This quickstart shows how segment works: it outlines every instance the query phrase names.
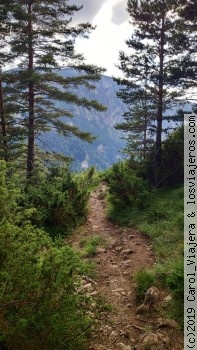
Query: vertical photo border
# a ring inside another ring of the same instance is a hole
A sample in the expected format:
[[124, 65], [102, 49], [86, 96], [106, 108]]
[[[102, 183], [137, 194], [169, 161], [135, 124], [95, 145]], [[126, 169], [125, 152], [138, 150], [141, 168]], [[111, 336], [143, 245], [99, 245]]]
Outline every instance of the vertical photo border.
[[197, 350], [197, 114], [185, 114], [184, 117], [184, 350], [189, 349]]

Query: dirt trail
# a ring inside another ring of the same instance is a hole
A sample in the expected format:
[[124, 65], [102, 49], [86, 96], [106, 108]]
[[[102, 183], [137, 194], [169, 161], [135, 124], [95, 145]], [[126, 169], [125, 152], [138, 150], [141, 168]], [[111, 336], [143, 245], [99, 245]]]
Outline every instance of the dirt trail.
[[[87, 221], [80, 233], [72, 238], [72, 242], [75, 247], [79, 246], [79, 242], [82, 238], [86, 238], [98, 235], [102, 237], [104, 244], [97, 248], [97, 253], [93, 259], [96, 263], [97, 267], [97, 275], [96, 280], [89, 284], [90, 289], [94, 283], [94, 290], [91, 295], [100, 295], [104, 298], [106, 305], [112, 305], [113, 309], [111, 312], [104, 307], [97, 320], [97, 325], [92, 343], [89, 350], [120, 350], [143, 349], [143, 347], [135, 346], [139, 337], [144, 334], [144, 330], [153, 329], [157, 316], [152, 309], [148, 315], [137, 316], [136, 309], [140, 304], [136, 304], [135, 285], [133, 279], [134, 273], [141, 268], [154, 266], [154, 254], [150, 242], [146, 236], [131, 228], [123, 228], [109, 221], [106, 216], [104, 194], [106, 190], [106, 185], [100, 185], [98, 189], [91, 194], [89, 205], [90, 209]], [[182, 349], [168, 344], [161, 349]], [[160, 349], [159, 345], [155, 347], [150, 347], [150, 349]]]

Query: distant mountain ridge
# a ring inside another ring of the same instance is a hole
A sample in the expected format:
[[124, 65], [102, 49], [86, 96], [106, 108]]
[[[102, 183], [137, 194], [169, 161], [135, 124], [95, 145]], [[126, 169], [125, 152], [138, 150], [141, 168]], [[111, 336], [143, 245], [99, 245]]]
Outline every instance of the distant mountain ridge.
[[[86, 168], [90, 166], [94, 166], [99, 170], [103, 170], [109, 167], [115, 162], [124, 157], [120, 150], [125, 147], [125, 140], [121, 139], [123, 133], [114, 128], [114, 124], [121, 122], [123, 118], [122, 116], [126, 108], [120, 99], [117, 98], [116, 93], [119, 88], [116, 82], [114, 82], [113, 78], [103, 75], [100, 81], [94, 84], [96, 89], [92, 90], [88, 90], [82, 86], [73, 91], [80, 97], [84, 97], [88, 99], [93, 99], [107, 107], [107, 111], [103, 112], [98, 112], [73, 105], [66, 105], [62, 101], [58, 107], [65, 108], [73, 113], [74, 117], [70, 119], [66, 119], [66, 122], [76, 126], [81, 130], [90, 132], [90, 133], [98, 138], [90, 144], [75, 137], [65, 137], [58, 135], [55, 131], [51, 131], [44, 134], [39, 138], [38, 144], [41, 142], [46, 151], [49, 149], [67, 156], [74, 158], [71, 168], [78, 171]], [[67, 68], [61, 72], [65, 76], [71, 73]]]
[[[70, 169], [78, 171], [85, 169], [91, 166], [95, 166], [98, 170], [102, 170], [106, 169], [119, 160], [123, 159], [124, 155], [120, 152], [126, 145], [126, 140], [121, 138], [126, 135], [121, 131], [114, 128], [115, 124], [123, 122], [123, 113], [127, 110], [127, 106], [116, 96], [116, 93], [120, 88], [113, 78], [108, 76], [102, 75], [100, 81], [95, 83], [95, 89], [91, 90], [86, 89], [84, 86], [80, 86], [72, 91], [80, 97], [96, 100], [100, 103], [107, 107], [107, 111], [103, 112], [98, 112], [73, 105], [67, 105], [63, 102], [59, 103], [59, 107], [70, 111], [74, 117], [70, 119], [66, 119], [66, 123], [76, 126], [82, 131], [90, 132], [92, 135], [96, 136], [96, 140], [91, 144], [90, 144], [75, 137], [64, 137], [58, 134], [53, 130], [38, 137], [41, 140], [36, 143], [40, 144], [46, 151], [53, 151], [64, 155], [74, 159]], [[169, 123], [164, 120], [163, 124], [163, 128], [170, 128], [171, 130], [181, 123], [171, 121]], [[68, 76], [78, 74], [68, 69], [64, 69], [61, 74], [66, 77]], [[170, 109], [165, 112], [166, 115], [173, 115], [178, 110], [178, 106]], [[191, 103], [185, 103], [183, 109], [186, 113], [192, 109]], [[165, 139], [167, 135], [163, 134], [163, 139]]]

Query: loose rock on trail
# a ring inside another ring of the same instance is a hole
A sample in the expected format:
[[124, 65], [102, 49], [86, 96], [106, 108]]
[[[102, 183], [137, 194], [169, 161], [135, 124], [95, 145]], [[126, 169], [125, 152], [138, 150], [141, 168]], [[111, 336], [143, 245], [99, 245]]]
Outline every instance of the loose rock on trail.
[[89, 212], [87, 220], [82, 229], [71, 238], [70, 242], [75, 248], [79, 248], [81, 238], [90, 238], [98, 234], [102, 237], [103, 245], [98, 247], [96, 255], [92, 258], [96, 264], [96, 277], [94, 281], [84, 281], [84, 287], [89, 290], [89, 294], [96, 297], [100, 296], [106, 306], [98, 315], [95, 315], [96, 321], [96, 326], [94, 330], [89, 350], [130, 350], [134, 349], [138, 350], [153, 349], [158, 350], [162, 349], [179, 350], [184, 348], [177, 339], [175, 335], [176, 331], [175, 322], [173, 327], [166, 321], [164, 327], [160, 326], [162, 322], [157, 313], [157, 310], [152, 309], [147, 313], [143, 315], [138, 315], [136, 311], [138, 306], [136, 299], [135, 284], [133, 278], [134, 274], [141, 268], [153, 267], [155, 260], [153, 251], [150, 240], [143, 234], [131, 228], [124, 228], [112, 222], [107, 218], [105, 210], [105, 198], [106, 186], [102, 184], [90, 195], [89, 206]]

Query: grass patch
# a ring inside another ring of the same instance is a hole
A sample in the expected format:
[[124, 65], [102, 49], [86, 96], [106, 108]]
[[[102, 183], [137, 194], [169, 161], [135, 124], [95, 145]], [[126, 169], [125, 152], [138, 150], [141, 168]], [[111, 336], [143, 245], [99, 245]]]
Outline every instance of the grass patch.
[[102, 237], [100, 235], [96, 235], [88, 239], [82, 239], [81, 238], [80, 245], [83, 249], [80, 255], [84, 258], [87, 257], [87, 258], [92, 257], [96, 255], [96, 251], [99, 244], [100, 245], [102, 242]]
[[135, 275], [134, 278], [136, 285], [136, 292], [137, 300], [142, 302], [144, 298], [146, 290], [155, 284], [155, 276], [153, 271], [144, 269], [145, 268], [141, 268]]
[[[89, 277], [93, 279], [96, 278], [97, 273], [96, 268], [96, 264], [94, 262], [87, 260], [89, 261], [85, 260], [81, 260], [81, 268], [79, 269], [79, 273]], [[80, 257], [81, 259], [81, 255], [77, 255]]]
[[183, 197], [183, 187], [174, 189], [170, 188], [164, 189], [160, 189], [150, 193], [149, 204], [146, 208], [140, 210], [130, 206], [124, 207], [122, 208], [110, 206], [108, 214], [111, 219], [120, 223], [123, 225], [134, 227], [149, 236], [153, 242], [158, 259], [164, 261], [169, 259], [173, 254], [173, 260], [182, 256], [183, 248], [183, 235], [184, 219], [183, 212], [184, 208]]
[[74, 176], [77, 182], [80, 186], [82, 188], [87, 188], [88, 192], [91, 192], [96, 189], [102, 180], [102, 173], [97, 171], [95, 167], [93, 166], [91, 167], [85, 171], [79, 172], [80, 173], [75, 173]]
[[140, 231], [146, 233], [152, 240], [159, 260], [163, 260], [164, 261], [169, 260], [170, 257], [173, 257], [173, 260], [179, 259], [182, 255], [183, 249], [183, 238], [184, 218], [183, 213], [184, 209], [183, 196], [183, 187], [175, 189], [166, 189], [155, 191], [152, 195], [149, 207], [143, 212], [142, 211], [141, 224], [140, 222], [136, 225]]

